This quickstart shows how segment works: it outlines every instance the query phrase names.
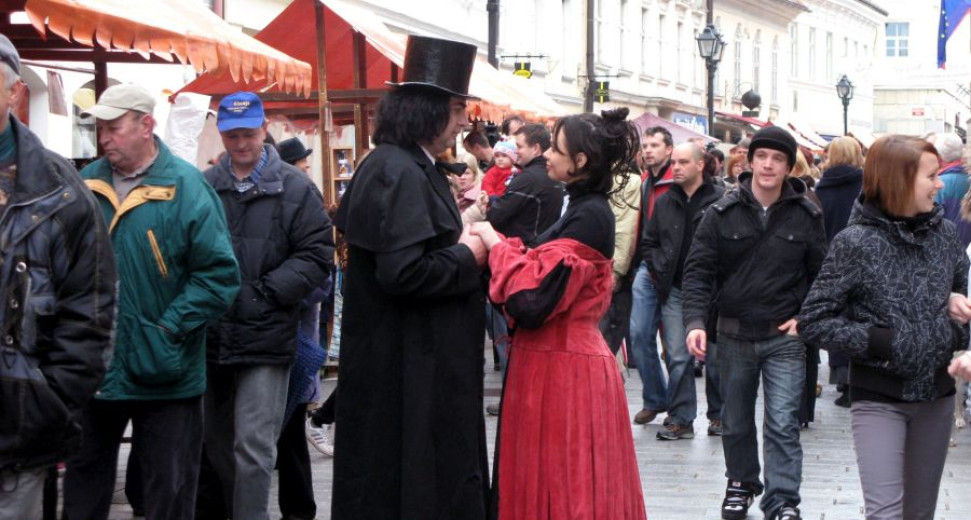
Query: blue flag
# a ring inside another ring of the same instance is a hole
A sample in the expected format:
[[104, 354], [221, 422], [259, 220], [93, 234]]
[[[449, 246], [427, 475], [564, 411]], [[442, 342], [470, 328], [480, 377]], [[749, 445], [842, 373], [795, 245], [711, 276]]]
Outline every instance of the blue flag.
[[946, 55], [946, 46], [947, 42], [963, 19], [971, 10], [971, 0], [941, 0], [941, 9], [939, 25], [938, 48], [937, 56], [938, 68], [945, 69]]

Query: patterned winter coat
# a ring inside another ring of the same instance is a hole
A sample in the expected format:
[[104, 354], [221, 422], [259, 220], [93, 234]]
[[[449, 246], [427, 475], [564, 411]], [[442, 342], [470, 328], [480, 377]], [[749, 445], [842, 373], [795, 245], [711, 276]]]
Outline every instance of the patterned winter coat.
[[827, 257], [803, 305], [798, 319], [800, 333], [809, 344], [851, 357], [850, 385], [906, 402], [929, 401], [951, 393], [954, 383], [946, 371], [953, 352], [967, 347], [967, 326], [960, 327], [948, 317], [947, 306], [951, 293], [966, 294], [969, 262], [957, 237], [953, 223], [944, 219], [942, 207], [938, 206], [928, 215], [907, 221], [891, 220], [874, 204], [857, 201], [847, 228], [834, 237]]

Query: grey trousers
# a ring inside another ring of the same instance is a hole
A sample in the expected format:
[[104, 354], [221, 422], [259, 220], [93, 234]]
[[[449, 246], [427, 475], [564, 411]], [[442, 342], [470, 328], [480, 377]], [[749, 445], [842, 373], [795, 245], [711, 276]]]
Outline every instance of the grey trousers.
[[281, 433], [289, 379], [290, 365], [221, 366], [211, 364], [207, 367], [208, 385], [205, 397], [205, 440], [206, 452], [222, 483], [225, 501], [234, 520], [267, 520], [273, 470], [276, 459], [276, 444]]
[[0, 520], [40, 520], [42, 516], [42, 495], [47, 469], [47, 467], [30, 469], [18, 472], [6, 471], [0, 471]]
[[913, 403], [887, 403], [868, 401], [853, 402], [851, 410], [852, 428], [864, 499], [867, 520], [933, 520], [947, 452], [953, 417], [953, 396], [929, 402]]

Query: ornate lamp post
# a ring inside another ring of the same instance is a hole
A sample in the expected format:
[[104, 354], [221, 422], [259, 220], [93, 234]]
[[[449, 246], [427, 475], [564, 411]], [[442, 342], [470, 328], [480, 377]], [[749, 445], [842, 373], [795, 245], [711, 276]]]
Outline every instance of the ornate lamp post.
[[844, 135], [848, 135], [848, 108], [850, 100], [853, 98], [854, 86], [844, 73], [836, 85], [837, 93], [842, 102], [844, 110]]
[[718, 64], [721, 60], [726, 45], [719, 30], [713, 24], [709, 23], [702, 32], [695, 37], [698, 44], [700, 56], [705, 59], [708, 73], [708, 81], [707, 102], [708, 114], [709, 134], [714, 137], [714, 80]]

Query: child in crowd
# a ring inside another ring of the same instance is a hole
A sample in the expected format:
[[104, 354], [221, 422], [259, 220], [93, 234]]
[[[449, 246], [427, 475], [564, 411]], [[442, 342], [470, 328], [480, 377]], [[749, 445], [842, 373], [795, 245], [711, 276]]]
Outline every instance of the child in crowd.
[[493, 151], [494, 166], [488, 170], [482, 182], [481, 189], [487, 193], [489, 198], [490, 202], [503, 195], [510, 180], [520, 171], [515, 165], [518, 158], [518, 154], [514, 141], [498, 141], [495, 145]]

